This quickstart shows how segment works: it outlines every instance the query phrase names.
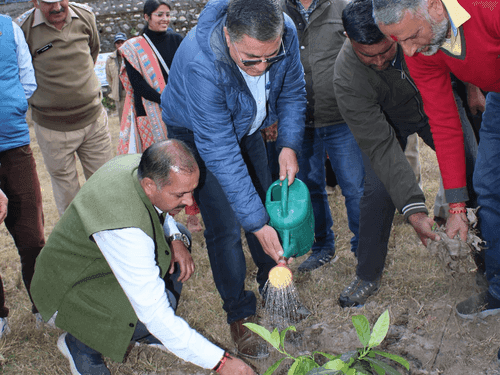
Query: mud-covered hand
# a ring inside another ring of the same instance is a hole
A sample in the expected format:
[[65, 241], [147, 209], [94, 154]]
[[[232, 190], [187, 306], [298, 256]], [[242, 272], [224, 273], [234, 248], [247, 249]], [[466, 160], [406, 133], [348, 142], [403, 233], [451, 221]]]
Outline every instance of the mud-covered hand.
[[180, 282], [184, 282], [188, 280], [195, 270], [195, 266], [194, 262], [190, 253], [184, 244], [181, 240], [175, 240], [170, 242], [170, 247], [172, 255], [169, 273], [173, 275], [176, 262], [179, 266], [181, 271], [178, 280]]
[[468, 221], [466, 213], [451, 213], [447, 220], [446, 227], [446, 233], [451, 240], [458, 234], [461, 240], [465, 242], [467, 239], [467, 234], [469, 226], [468, 225]]
[[8, 198], [7, 197], [1, 189], [0, 190], [0, 225], [4, 221], [7, 215], [8, 202]]
[[299, 170], [296, 153], [293, 149], [287, 147], [283, 147], [279, 155], [279, 165], [280, 169], [279, 174], [281, 182], [288, 176], [288, 185], [291, 185], [293, 183], [295, 176]]
[[440, 237], [436, 233], [432, 231], [432, 227], [435, 223], [428, 215], [422, 212], [421, 212], [410, 215], [408, 218], [409, 223], [411, 224], [418, 235], [420, 239], [424, 246], [427, 246], [428, 240], [429, 239], [436, 241], [440, 241]]
[[237, 358], [230, 356], [225, 363], [218, 373], [222, 375], [257, 375], [255, 371], [251, 367], [241, 360]]
[[[263, 227], [254, 233], [261, 245], [265, 253], [271, 257], [276, 263], [282, 262], [285, 260], [282, 257], [284, 253], [283, 249], [280, 243], [278, 235], [275, 229], [268, 225], [264, 225]], [[290, 258], [286, 263], [292, 262]]]

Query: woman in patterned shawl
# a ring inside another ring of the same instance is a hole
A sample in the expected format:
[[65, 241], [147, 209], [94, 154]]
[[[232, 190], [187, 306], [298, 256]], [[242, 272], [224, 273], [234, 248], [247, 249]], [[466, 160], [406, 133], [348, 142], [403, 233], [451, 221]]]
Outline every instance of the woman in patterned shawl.
[[[140, 35], [127, 41], [120, 49], [125, 63], [121, 66], [120, 78], [126, 91], [126, 96], [120, 131], [118, 154], [141, 153], [152, 144], [167, 139], [167, 131], [161, 117], [160, 98], [168, 80], [168, 74], [174, 55], [182, 40], [182, 36], [169, 29], [171, 6], [166, 0], [147, 0], [144, 5], [144, 17], [146, 24]], [[199, 211], [196, 205], [185, 208], [188, 215], [188, 227], [192, 232], [202, 230], [196, 215]]]

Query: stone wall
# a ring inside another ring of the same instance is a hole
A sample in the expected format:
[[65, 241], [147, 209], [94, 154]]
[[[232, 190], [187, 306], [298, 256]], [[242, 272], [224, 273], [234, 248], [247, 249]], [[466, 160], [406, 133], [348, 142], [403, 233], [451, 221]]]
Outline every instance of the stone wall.
[[[110, 52], [114, 50], [113, 40], [114, 36], [117, 32], [123, 32], [129, 37], [135, 36], [144, 26], [143, 12], [144, 0], [92, 0], [82, 1], [76, 0], [75, 2], [84, 3], [92, 7], [96, 16], [97, 24], [101, 40], [101, 52]], [[208, 0], [181, 0], [183, 1], [172, 2], [173, 8], [171, 14], [171, 27], [177, 32], [185, 36], [190, 29], [196, 25], [199, 14]], [[0, 13], [7, 14], [14, 18], [33, 7], [31, 2], [21, 2], [19, 3], [0, 4]]]

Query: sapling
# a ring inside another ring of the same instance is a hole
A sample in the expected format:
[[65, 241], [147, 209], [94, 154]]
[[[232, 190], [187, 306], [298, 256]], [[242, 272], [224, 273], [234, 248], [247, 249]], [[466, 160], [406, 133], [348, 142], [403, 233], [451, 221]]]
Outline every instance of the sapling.
[[[409, 371], [409, 363], [402, 357], [374, 349], [383, 341], [387, 334], [390, 322], [389, 313], [387, 309], [378, 319], [371, 332], [368, 319], [363, 315], [352, 316], [352, 321], [362, 346], [355, 351], [334, 356], [323, 352], [315, 351], [308, 355], [292, 356], [285, 349], [285, 337], [288, 330], [297, 331], [293, 325], [280, 332], [276, 328], [271, 332], [264, 327], [251, 323], [244, 323], [248, 328], [259, 335], [284, 356], [265, 371], [264, 375], [272, 375], [284, 360], [289, 359], [293, 361], [287, 375], [339, 375], [343, 374], [348, 375], [363, 374], [367, 375], [375, 373], [379, 375], [401, 375], [398, 371], [385, 362], [376, 357], [379, 356], [387, 358], [398, 363]], [[314, 359], [316, 354], [320, 354], [330, 360], [320, 367]]]

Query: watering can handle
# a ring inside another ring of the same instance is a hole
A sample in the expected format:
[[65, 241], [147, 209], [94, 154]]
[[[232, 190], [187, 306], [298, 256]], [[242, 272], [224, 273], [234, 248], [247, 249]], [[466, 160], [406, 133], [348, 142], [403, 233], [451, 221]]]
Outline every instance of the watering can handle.
[[282, 183], [281, 200], [282, 212], [282, 216], [287, 218], [288, 214], [288, 178], [286, 177]]

